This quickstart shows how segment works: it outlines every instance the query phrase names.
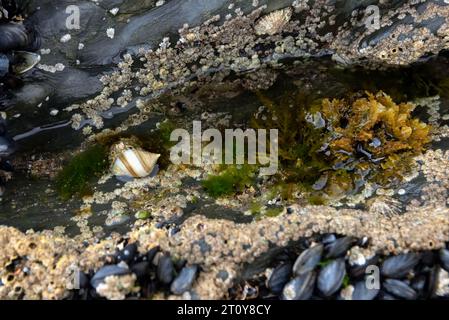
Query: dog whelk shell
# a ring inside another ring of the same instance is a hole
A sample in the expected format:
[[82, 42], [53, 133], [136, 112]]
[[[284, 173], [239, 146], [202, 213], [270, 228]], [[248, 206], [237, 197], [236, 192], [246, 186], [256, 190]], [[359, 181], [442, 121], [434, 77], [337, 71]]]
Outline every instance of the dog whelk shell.
[[143, 178], [149, 176], [155, 171], [160, 154], [151, 153], [140, 148], [128, 145], [124, 142], [120, 142], [113, 147], [112, 165], [111, 170], [113, 174], [119, 178], [129, 179], [136, 178]]

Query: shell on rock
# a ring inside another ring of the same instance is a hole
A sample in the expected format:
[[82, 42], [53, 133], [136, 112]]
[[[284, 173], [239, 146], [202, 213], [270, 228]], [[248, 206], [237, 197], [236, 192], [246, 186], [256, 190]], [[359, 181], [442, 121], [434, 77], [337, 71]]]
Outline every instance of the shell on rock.
[[365, 278], [364, 280], [358, 281], [354, 286], [354, 290], [352, 294], [352, 300], [372, 300], [376, 298], [379, 293], [380, 290], [378, 289], [373, 288], [373, 289], [367, 287]]
[[9, 60], [7, 56], [1, 53], [0, 54], [0, 78], [1, 78], [7, 74], [8, 74], [10, 65]]
[[381, 268], [381, 272], [385, 277], [394, 278], [403, 278], [418, 264], [420, 260], [420, 255], [413, 253], [408, 253], [406, 254], [402, 254], [397, 256], [393, 256], [386, 259], [383, 263]]
[[295, 262], [293, 267], [293, 271], [296, 276], [304, 274], [314, 270], [320, 261], [322, 256], [323, 248], [323, 244], [319, 244], [306, 250], [302, 252]]
[[289, 22], [292, 16], [293, 12], [291, 8], [287, 8], [279, 10], [270, 13], [264, 16], [257, 21], [255, 27], [256, 34], [261, 35], [274, 35], [280, 33]]
[[374, 198], [367, 201], [368, 210], [374, 214], [378, 214], [385, 215], [389, 217], [399, 214], [402, 210], [402, 205], [400, 201], [394, 198], [387, 196], [378, 196]]
[[12, 69], [13, 73], [18, 74], [16, 75], [22, 74], [32, 69], [40, 62], [41, 58], [40, 54], [24, 51], [14, 51], [12, 55]]
[[346, 274], [345, 266], [345, 262], [344, 258], [340, 258], [331, 262], [320, 271], [317, 282], [317, 286], [320, 291], [324, 296], [328, 297], [332, 295], [338, 291], [342, 285], [344, 278]]
[[316, 276], [315, 272], [312, 271], [298, 276], [286, 284], [282, 292], [282, 296], [281, 296], [283, 300], [308, 300], [312, 295], [315, 284]]
[[39, 49], [41, 44], [41, 40], [40, 36], [37, 31], [25, 25], [11, 22], [8, 23], [0, 24], [0, 52], [8, 52], [14, 50], [18, 50], [35, 51]]
[[292, 272], [292, 266], [290, 263], [286, 263], [278, 266], [274, 269], [269, 279], [268, 278], [267, 287], [274, 293], [278, 294], [283, 291], [282, 290], [285, 285], [289, 280]]
[[137, 147], [128, 144], [124, 142], [120, 142], [113, 147], [112, 165], [111, 170], [114, 175], [118, 177], [129, 178], [143, 178], [151, 175], [155, 168], [158, 160], [161, 155], [149, 152]]
[[394, 279], [386, 279], [383, 284], [384, 289], [395, 296], [399, 298], [400, 298], [408, 300], [414, 300], [417, 298], [417, 294], [415, 290], [412, 288], [406, 283], [402, 281]]

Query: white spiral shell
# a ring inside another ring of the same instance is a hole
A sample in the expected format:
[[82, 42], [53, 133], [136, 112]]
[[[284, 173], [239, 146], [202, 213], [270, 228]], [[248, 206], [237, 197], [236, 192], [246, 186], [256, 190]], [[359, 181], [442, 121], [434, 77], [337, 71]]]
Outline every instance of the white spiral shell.
[[143, 178], [149, 176], [153, 171], [155, 167], [160, 156], [160, 154], [155, 154], [141, 149], [135, 148], [130, 147], [117, 154], [113, 162], [111, 170], [114, 175], [120, 177], [139, 178]]

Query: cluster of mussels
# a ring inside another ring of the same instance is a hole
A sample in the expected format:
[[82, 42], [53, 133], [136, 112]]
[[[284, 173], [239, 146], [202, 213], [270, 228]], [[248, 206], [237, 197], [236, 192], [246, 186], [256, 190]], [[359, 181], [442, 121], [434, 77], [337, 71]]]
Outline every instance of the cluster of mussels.
[[[32, 69], [40, 60], [40, 55], [33, 53], [41, 47], [41, 39], [39, 33], [20, 15], [21, 9], [17, 2], [12, 0], [2, 0], [0, 3], [0, 78], [2, 85], [13, 85], [19, 81], [14, 77]], [[1, 92], [0, 98], [3, 94]]]
[[[285, 249], [272, 260], [270, 268], [249, 278], [237, 281], [228, 293], [227, 298], [235, 300], [267, 299], [298, 300], [316, 300], [329, 299], [350, 300], [443, 299], [449, 297], [449, 250], [445, 248], [433, 251], [411, 252], [393, 256], [372, 255], [366, 258], [362, 252], [369, 244], [368, 239], [358, 239], [351, 237], [339, 237], [334, 234], [326, 234], [302, 239], [296, 244]], [[198, 265], [189, 265], [185, 260], [175, 259], [167, 252], [162, 252], [158, 246], [143, 254], [139, 253], [137, 243], [129, 243], [112, 255], [107, 257], [107, 264], [95, 272], [78, 274], [78, 288], [72, 291], [68, 299], [195, 299], [199, 299], [194, 287], [201, 269]]]
[[288, 185], [299, 185], [300, 189], [323, 199], [340, 199], [348, 195], [359, 193], [368, 182], [384, 187], [400, 182], [406, 176], [413, 173], [413, 158], [423, 152], [425, 147], [430, 141], [430, 126], [413, 117], [412, 112], [416, 106], [410, 103], [396, 104], [386, 93], [380, 92], [376, 94], [354, 95], [348, 99], [316, 99], [311, 101], [302, 94], [292, 99], [290, 94], [281, 98], [279, 104], [259, 93], [260, 99], [266, 109], [265, 114], [259, 115], [253, 121], [254, 127], [279, 128], [279, 151], [282, 167], [282, 180]]
[[419, 253], [410, 252], [395, 256], [387, 256], [375, 255], [366, 258], [360, 253], [368, 242], [350, 237], [338, 237], [333, 234], [327, 234], [313, 239], [303, 239], [296, 247], [286, 250], [275, 259], [273, 267], [250, 279], [243, 281], [230, 290], [230, 297], [236, 299], [250, 299], [254, 298], [296, 300], [317, 300], [328, 299], [351, 300], [390, 300], [403, 299], [407, 300], [445, 298], [449, 297], [447, 274], [449, 270], [449, 250], [443, 248], [439, 251], [427, 251]]
[[[15, 0], [0, 0], [0, 110], [3, 110], [7, 105], [3, 103], [7, 97], [9, 89], [19, 86], [21, 82], [18, 76], [32, 69], [40, 60], [40, 56], [32, 52], [39, 49], [41, 41], [38, 32], [31, 26], [26, 23], [20, 15], [21, 8]], [[14, 142], [7, 134], [5, 117], [2, 113], [0, 120], [0, 184], [3, 184], [8, 178], [12, 169], [10, 165], [5, 159], [15, 152], [16, 146]]]
[[182, 297], [184, 299], [190, 299], [195, 298], [194, 293], [190, 291], [194, 282], [198, 276], [199, 268], [197, 265], [188, 265], [186, 261], [172, 258], [169, 253], [162, 252], [159, 247], [155, 247], [144, 254], [139, 254], [137, 243], [131, 243], [124, 246], [122, 250], [117, 250], [115, 254], [107, 257], [107, 264], [98, 270], [89, 274], [81, 273], [78, 274], [78, 280], [79, 290], [72, 291], [71, 299], [117, 299], [134, 298], [147, 299], [160, 297], [161, 298], [171, 295]]

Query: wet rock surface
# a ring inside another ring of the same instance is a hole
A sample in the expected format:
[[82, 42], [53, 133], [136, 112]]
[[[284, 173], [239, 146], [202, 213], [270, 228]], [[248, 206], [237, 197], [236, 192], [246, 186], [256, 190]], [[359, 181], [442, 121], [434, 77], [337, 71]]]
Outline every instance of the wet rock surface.
[[[292, 244], [287, 247], [282, 254], [275, 255], [265, 263], [275, 267], [250, 278], [231, 282], [228, 290], [221, 293], [232, 299], [247, 299], [320, 300], [325, 299], [370, 300], [378, 299], [382, 300], [401, 299], [407, 300], [424, 299], [447, 299], [449, 294], [442, 294], [442, 288], [448, 285], [445, 281], [436, 277], [428, 277], [427, 268], [439, 269], [439, 261], [434, 260], [431, 265], [422, 260], [418, 261], [413, 269], [413, 274], [397, 279], [379, 276], [382, 262], [391, 261], [389, 256], [379, 255], [379, 263], [370, 265], [362, 279], [349, 275], [348, 255], [328, 262], [324, 257], [317, 266], [310, 271], [297, 275], [292, 273], [292, 262], [297, 259], [296, 255], [308, 251], [302, 249], [302, 245]], [[105, 261], [105, 265], [96, 271], [92, 270], [76, 273], [76, 289], [65, 292], [72, 299], [113, 299], [119, 297], [130, 299], [179, 299], [193, 299], [200, 298], [201, 282], [210, 271], [199, 269], [197, 265], [190, 265], [173, 260], [170, 254], [156, 247], [145, 253], [139, 252], [127, 263], [114, 259]], [[0, 289], [3, 293], [13, 280], [9, 277], [3, 277], [3, 284]], [[216, 275], [217, 279], [227, 280], [230, 274], [221, 269]], [[301, 241], [314, 242], [320, 237], [303, 238]], [[21, 262], [17, 261], [7, 268], [18, 268]], [[394, 260], [397, 265], [404, 264], [404, 260]], [[139, 245], [134, 243], [126, 246]]]
[[[153, 1], [147, 1], [136, 6], [132, 1], [110, 2], [103, 1], [98, 5], [90, 1], [59, 1], [56, 6], [52, 1], [25, 1], [26, 21], [39, 33], [42, 40], [40, 46], [44, 51], [50, 49], [50, 53], [43, 54], [40, 66], [25, 77], [23, 86], [10, 91], [9, 98], [2, 101], [5, 109], [14, 106], [17, 113], [46, 102], [47, 97], [51, 98], [52, 105], [62, 109], [71, 104], [99, 93], [101, 89], [100, 76], [113, 70], [125, 52], [136, 54], [140, 47], [156, 50], [163, 38], [177, 33], [185, 24], [196, 26], [219, 14], [221, 18], [217, 23], [222, 24], [228, 14], [236, 16], [235, 10], [239, 9], [242, 14], [247, 14], [256, 8], [249, 2], [241, 3], [232, 10], [228, 9], [231, 1], [223, 0], [186, 2], [181, 0], [166, 1], [164, 5], [156, 7]], [[377, 30], [361, 30], [365, 17], [365, 9], [368, 3], [356, 3], [352, 1], [339, 2], [335, 7], [331, 5], [326, 6], [320, 1], [313, 1], [303, 7], [297, 4], [294, 19], [286, 29], [292, 29], [290, 38], [280, 53], [270, 50], [260, 56], [258, 60], [277, 60], [283, 56], [334, 55], [346, 63], [364, 61], [380, 64], [410, 64], [431, 50], [435, 54], [445, 48], [444, 33], [445, 28], [444, 19], [449, 6], [441, 1], [431, 1], [421, 4], [412, 4], [411, 0], [379, 5], [381, 13], [381, 28]], [[66, 8], [70, 5], [77, 5], [80, 11], [81, 27], [68, 29]], [[259, 5], [268, 5], [264, 12], [269, 12], [291, 5], [292, 1], [259, 1]], [[29, 117], [29, 128], [17, 128], [17, 134], [38, 126], [49, 124], [42, 118], [34, 119]], [[248, 66], [240, 66], [225, 63], [211, 69], [248, 69]], [[279, 40], [279, 36], [275, 35], [272, 40], [266, 39], [260, 46], [267, 47]], [[403, 39], [403, 47], [407, 47], [407, 53], [390, 38]], [[109, 27], [115, 30], [115, 38], [109, 39], [106, 31]], [[248, 38], [249, 43], [241, 44], [250, 48], [257, 40]], [[243, 26], [228, 27], [229, 37], [233, 38], [232, 29]], [[58, 118], [68, 120], [70, 114], [64, 113]], [[324, 25], [315, 23], [316, 18], [325, 21]], [[118, 14], [114, 15], [109, 11], [118, 7]], [[70, 41], [61, 41], [66, 35], [70, 35]], [[307, 17], [305, 11], [311, 12], [313, 16]], [[252, 30], [254, 22], [246, 26]], [[314, 31], [306, 34], [306, 27]], [[379, 1], [370, 1], [371, 6]], [[259, 68], [264, 63], [253, 65]], [[181, 52], [178, 59], [184, 59]], [[400, 19], [404, 14], [409, 18]], [[29, 99], [31, 90], [33, 99]], [[249, 50], [252, 54], [258, 51]], [[297, 22], [299, 26], [293, 27]]]
[[[271, 206], [279, 204], [279, 216], [257, 218], [247, 214], [241, 199], [254, 194], [242, 192], [231, 199], [211, 199], [198, 191], [203, 172], [190, 168], [163, 170], [158, 176], [122, 184], [105, 176], [88, 197], [63, 203], [52, 190], [51, 180], [40, 180], [34, 184], [14, 185], [10, 195], [19, 190], [43, 190], [41, 196], [27, 201], [4, 195], [11, 216], [0, 217], [8, 226], [34, 212], [35, 216], [20, 227], [55, 230], [23, 233], [14, 228], [0, 227], [0, 297], [11, 299], [150, 299], [212, 299], [216, 298], [305, 300], [310, 299], [447, 299], [449, 290], [447, 241], [449, 237], [446, 176], [447, 153], [431, 149], [418, 159], [426, 184], [420, 180], [419, 185], [407, 184], [400, 190], [376, 189], [378, 199], [362, 209], [359, 205], [312, 206], [303, 202], [284, 204], [277, 195], [268, 201]], [[92, 141], [115, 130], [124, 132], [140, 125], [160, 126], [164, 113], [187, 118], [199, 115], [204, 121], [225, 126], [229, 118], [216, 118], [202, 111], [213, 105], [220, 112], [236, 114], [259, 108], [260, 102], [251, 100], [255, 91], [270, 88], [278, 78], [289, 77], [301, 88], [313, 87], [312, 83], [332, 83], [332, 87], [321, 89], [333, 95], [341, 94], [347, 83], [320, 79], [327, 71], [329, 56], [340, 65], [362, 65], [373, 68], [412, 64], [429, 52], [436, 54], [446, 48], [448, 5], [441, 1], [414, 2], [402, 1], [381, 5], [381, 28], [373, 32], [361, 28], [366, 2], [344, 1], [326, 8], [323, 1], [312, 1], [307, 7], [295, 6], [279, 15], [283, 20], [273, 27], [263, 14], [290, 6], [292, 1], [259, 1], [269, 7], [258, 11], [249, 1], [241, 6], [241, 12], [229, 9], [229, 1], [169, 1], [157, 8], [154, 1], [103, 1], [98, 5], [91, 1], [27, 1], [26, 23], [32, 28], [14, 27], [27, 36], [17, 48], [36, 49], [35, 31], [40, 34], [41, 64], [19, 78], [6, 82], [6, 90], [0, 87], [0, 104], [6, 112], [8, 126], [0, 124], [0, 157], [13, 155], [15, 144], [7, 135], [12, 133], [22, 149], [18, 154], [34, 159], [22, 162], [22, 171], [51, 176], [72, 154], [65, 149], [77, 148], [85, 139]], [[441, 95], [441, 105], [429, 107], [429, 121], [439, 129], [434, 137], [436, 145], [448, 136], [445, 132], [447, 97], [437, 86], [445, 84], [444, 79], [423, 91]], [[74, 2], [80, 7], [83, 29], [67, 31], [65, 8]], [[277, 64], [287, 58], [311, 57], [328, 61], [301, 68], [302, 60], [296, 60], [296, 66]], [[171, 89], [174, 93], [163, 108], [151, 100]], [[0, 55], [0, 76], [8, 76], [10, 57]], [[35, 150], [40, 148], [63, 153], [36, 160]], [[136, 207], [147, 212], [140, 221], [132, 220]], [[42, 211], [37, 203], [50, 203], [44, 220], [37, 212]], [[322, 190], [328, 181], [322, 178], [314, 186], [315, 191]], [[216, 95], [222, 99], [200, 101], [201, 95]], [[225, 84], [219, 91], [206, 85], [216, 82]], [[220, 105], [237, 104], [236, 110], [219, 109]], [[57, 226], [61, 221], [73, 237]], [[420, 75], [408, 69], [402, 76]], [[315, 19], [325, 18], [326, 23], [318, 26]], [[73, 273], [79, 277], [77, 283], [72, 283]], [[201, 24], [216, 14], [221, 16]], [[0, 28], [12, 28], [7, 24], [0, 24]], [[250, 91], [241, 93], [241, 86]], [[244, 77], [236, 82], [235, 75]]]

